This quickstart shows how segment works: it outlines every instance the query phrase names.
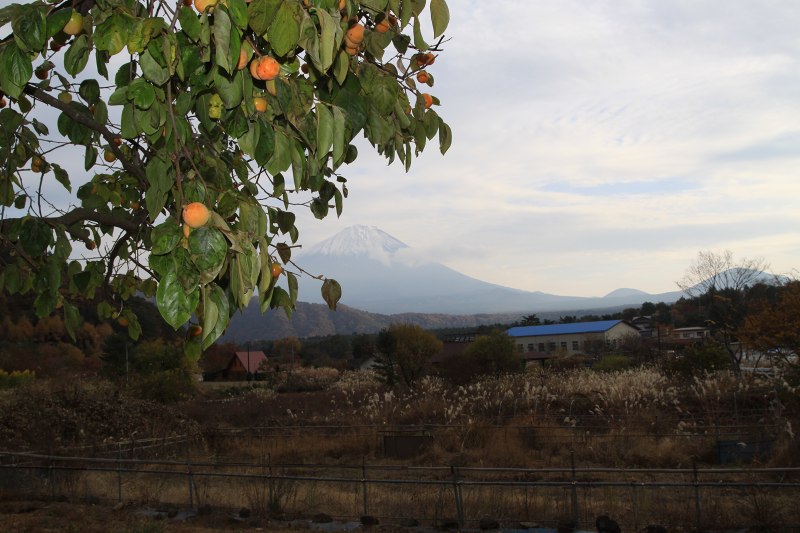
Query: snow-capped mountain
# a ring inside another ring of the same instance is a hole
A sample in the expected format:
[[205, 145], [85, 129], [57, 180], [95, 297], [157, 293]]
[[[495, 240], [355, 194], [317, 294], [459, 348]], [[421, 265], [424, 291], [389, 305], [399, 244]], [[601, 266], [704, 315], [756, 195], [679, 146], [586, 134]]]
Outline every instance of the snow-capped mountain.
[[[676, 301], [682, 293], [677, 291], [656, 296], [632, 289], [619, 289], [602, 298], [572, 297], [520, 290], [480, 281], [416, 254], [412, 248], [378, 228], [363, 226], [352, 226], [298, 254], [296, 260], [306, 271], [335, 279], [343, 286], [341, 303], [355, 308], [377, 313], [402, 313], [406, 312], [466, 314], [516, 312], [571, 311], [640, 304], [646, 301]], [[306, 279], [301, 285], [300, 300], [322, 303], [316, 280]]]
[[391, 254], [403, 248], [409, 248], [406, 244], [374, 226], [354, 225], [341, 231], [332, 237], [321, 242], [311, 247], [303, 254], [316, 255], [340, 256], [365, 254], [373, 258], [384, 258], [387, 254]]

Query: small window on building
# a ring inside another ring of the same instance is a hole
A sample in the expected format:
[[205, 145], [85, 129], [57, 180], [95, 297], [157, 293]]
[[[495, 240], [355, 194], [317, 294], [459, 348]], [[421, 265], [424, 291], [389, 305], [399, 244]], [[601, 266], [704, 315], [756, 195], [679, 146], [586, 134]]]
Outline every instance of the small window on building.
[[527, 346], [527, 351], [530, 352], [534, 351], [534, 345], [533, 343], [529, 343]]
[[554, 351], [556, 348], [556, 343], [554, 342], [548, 342], [547, 345], [547, 351]]
[[696, 336], [701, 338], [704, 337], [705, 332], [701, 331], [698, 331], [696, 334]]
[[572, 344], [572, 350], [576, 351], [579, 350], [579, 341], [572, 341], [571, 346]]
[[691, 333], [687, 332], [683, 332], [682, 334], [682, 338], [691, 338]]
[[541, 352], [545, 352], [545, 343], [539, 343], [538, 346], [538, 351]]
[[565, 341], [561, 341], [560, 343], [560, 347], [564, 349], [568, 348], [567, 347], [567, 342]]

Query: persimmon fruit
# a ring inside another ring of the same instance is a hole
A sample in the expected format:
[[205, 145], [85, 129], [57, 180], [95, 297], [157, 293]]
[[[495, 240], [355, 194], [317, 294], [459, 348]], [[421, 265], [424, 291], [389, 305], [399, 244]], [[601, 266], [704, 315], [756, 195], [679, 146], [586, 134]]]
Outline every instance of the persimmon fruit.
[[194, 0], [194, 5], [198, 12], [202, 13], [206, 11], [209, 7], [215, 7], [220, 0]]
[[265, 97], [253, 97], [253, 103], [256, 111], [263, 113], [267, 110], [268, 103]]
[[109, 150], [111, 149], [106, 149], [103, 156], [105, 161], [108, 163], [113, 163], [117, 158], [113, 151]]
[[345, 43], [359, 45], [363, 42], [365, 29], [363, 25], [358, 23], [349, 28], [346, 33], [345, 39]]
[[271, 270], [271, 274], [273, 278], [276, 278], [280, 276], [283, 271], [283, 270], [282, 266], [278, 263], [272, 263], [270, 266]]
[[429, 78], [430, 78], [428, 73], [424, 71], [420, 71], [416, 76], [417, 81], [424, 84], [428, 82]]
[[423, 93], [422, 96], [424, 100], [426, 109], [431, 107], [433, 103], [433, 98], [430, 94], [426, 93]]
[[193, 229], [199, 228], [205, 225], [210, 220], [210, 211], [202, 202], [192, 202], [184, 207], [183, 212], [183, 219], [186, 225]]
[[78, 34], [82, 31], [83, 27], [83, 16], [77, 11], [73, 10], [72, 14], [62, 30], [64, 34], [73, 36]]
[[250, 65], [250, 73], [255, 79], [267, 81], [275, 79], [278, 75], [280, 71], [280, 64], [273, 58], [269, 56], [264, 56], [253, 60]]

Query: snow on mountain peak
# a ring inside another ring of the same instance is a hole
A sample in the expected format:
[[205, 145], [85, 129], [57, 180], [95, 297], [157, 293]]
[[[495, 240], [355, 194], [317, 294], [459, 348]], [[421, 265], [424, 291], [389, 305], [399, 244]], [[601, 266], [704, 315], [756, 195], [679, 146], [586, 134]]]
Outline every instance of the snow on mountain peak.
[[374, 226], [354, 225], [344, 229], [333, 236], [309, 248], [306, 253], [333, 256], [364, 255], [386, 262], [392, 254], [401, 249], [408, 248], [406, 244]]

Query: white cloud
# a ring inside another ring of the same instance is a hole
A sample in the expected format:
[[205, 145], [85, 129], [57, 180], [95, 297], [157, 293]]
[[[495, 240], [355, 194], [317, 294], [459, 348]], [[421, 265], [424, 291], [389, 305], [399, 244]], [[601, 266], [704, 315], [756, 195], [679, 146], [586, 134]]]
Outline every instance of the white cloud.
[[762, 256], [778, 271], [787, 272], [800, 265], [800, 236], [791, 230], [800, 224], [796, 170], [800, 156], [800, 42], [796, 38], [800, 12], [787, 2], [731, 2], [722, 10], [716, 2], [584, 2], [484, 2], [451, 0], [451, 39], [431, 70], [437, 80], [432, 92], [443, 100], [440, 113], [454, 129], [453, 147], [443, 159], [432, 144], [407, 174], [362, 150], [356, 165], [347, 171], [351, 194], [340, 222], [302, 223], [305, 236], [313, 242], [356, 222], [376, 225], [432, 258], [470, 275], [517, 288], [580, 295], [599, 295], [624, 286], [655, 292], [671, 290], [699, 249], [731, 249], [739, 256]]

